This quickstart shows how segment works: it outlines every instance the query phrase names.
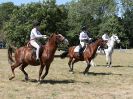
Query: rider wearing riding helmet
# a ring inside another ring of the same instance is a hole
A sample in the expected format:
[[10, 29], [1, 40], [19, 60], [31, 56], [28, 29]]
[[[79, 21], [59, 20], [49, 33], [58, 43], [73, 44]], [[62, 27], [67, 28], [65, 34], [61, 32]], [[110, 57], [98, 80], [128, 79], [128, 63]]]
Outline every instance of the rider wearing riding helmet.
[[88, 43], [92, 38], [91, 39], [88, 35], [87, 28], [88, 27], [84, 26], [81, 28], [82, 30], [80, 33], [79, 37], [80, 43], [79, 56], [81, 56], [84, 49], [86, 45], [86, 43]]
[[102, 39], [108, 41], [109, 40], [109, 36], [107, 35], [109, 35], [108, 31], [105, 31], [103, 35], [102, 34]]
[[40, 47], [38, 43], [35, 41], [39, 38], [47, 38], [47, 36], [46, 35], [42, 35], [39, 31], [40, 26], [40, 22], [36, 21], [33, 21], [33, 27], [30, 34], [30, 44], [34, 47], [36, 48], [36, 59], [38, 62], [39, 58], [39, 51]]
[[[105, 33], [102, 35], [102, 39], [108, 42], [109, 38], [109, 32], [107, 30], [103, 32]], [[103, 50], [108, 47], [107, 46], [107, 45], [104, 46], [100, 48]]]

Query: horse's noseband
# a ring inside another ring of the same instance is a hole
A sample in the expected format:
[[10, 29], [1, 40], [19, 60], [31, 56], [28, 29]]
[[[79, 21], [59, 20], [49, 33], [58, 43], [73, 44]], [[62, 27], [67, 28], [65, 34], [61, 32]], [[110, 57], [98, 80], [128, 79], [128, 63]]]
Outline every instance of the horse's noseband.
[[63, 43], [68, 45], [69, 43], [67, 39], [63, 36], [60, 34], [58, 34], [59, 41], [58, 40], [58, 44], [60, 42], [64, 42]]
[[114, 38], [117, 42], [118, 44], [120, 41], [118, 37], [114, 37]]

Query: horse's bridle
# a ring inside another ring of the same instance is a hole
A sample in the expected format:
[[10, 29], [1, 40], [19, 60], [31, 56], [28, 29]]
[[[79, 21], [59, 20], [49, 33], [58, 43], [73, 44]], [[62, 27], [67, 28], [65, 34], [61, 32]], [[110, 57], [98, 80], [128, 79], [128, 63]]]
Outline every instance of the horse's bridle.
[[60, 42], [64, 42], [65, 44], [69, 44], [68, 40], [60, 34], [57, 35], [60, 37], [62, 37], [60, 41]]
[[113, 36], [115, 37], [113, 37], [118, 44], [120, 41], [118, 37], [116, 39], [116, 35]]

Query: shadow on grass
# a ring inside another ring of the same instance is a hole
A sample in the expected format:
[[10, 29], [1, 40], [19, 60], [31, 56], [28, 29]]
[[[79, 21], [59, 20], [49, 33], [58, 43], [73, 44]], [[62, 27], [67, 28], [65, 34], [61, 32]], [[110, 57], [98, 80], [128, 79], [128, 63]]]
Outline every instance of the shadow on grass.
[[[102, 75], [112, 75], [112, 73], [100, 73], [92, 72], [88, 72], [84, 75], [95, 75], [93, 76]], [[83, 74], [83, 72], [80, 72], [80, 74]]]
[[54, 84], [52, 85], [57, 84], [65, 84], [78, 83], [82, 83], [89, 84], [90, 82], [79, 81], [71, 80], [42, 80], [41, 82], [37, 82], [39, 81], [35, 79], [29, 79], [28, 81], [22, 80], [24, 82], [28, 83], [29, 82], [43, 84]]
[[[112, 68], [123, 67], [128, 67], [133, 68], [133, 66], [130, 65], [126, 66], [119, 65], [115, 65], [111, 67], [108, 68]], [[106, 67], [108, 66], [106, 65], [97, 65], [97, 66]], [[95, 67], [96, 67], [96, 66], [95, 66]]]
[[119, 65], [115, 66], [111, 66], [114, 68], [119, 67], [126, 67], [133, 68], [133, 66], [128, 66], [130, 65], [126, 66]]
[[109, 73], [99, 73], [93, 72], [89, 72], [85, 74], [86, 76], [86, 74], [89, 75], [96, 76], [101, 75], [105, 76], [103, 75], [117, 75], [121, 76], [123, 74], [119, 74]]
[[[39, 83], [41, 84], [49, 84], [47, 83], [52, 84], [64, 84], [75, 83], [75, 81], [73, 80], [43, 80]], [[31, 82], [38, 83], [38, 80], [34, 79], [30, 79], [29, 82]]]
[[99, 66], [103, 67], [107, 67], [107, 65], [96, 65], [95, 67]]
[[112, 75], [112, 73], [100, 73], [92, 72], [88, 72], [87, 75], [95, 75], [93, 76], [102, 75]]

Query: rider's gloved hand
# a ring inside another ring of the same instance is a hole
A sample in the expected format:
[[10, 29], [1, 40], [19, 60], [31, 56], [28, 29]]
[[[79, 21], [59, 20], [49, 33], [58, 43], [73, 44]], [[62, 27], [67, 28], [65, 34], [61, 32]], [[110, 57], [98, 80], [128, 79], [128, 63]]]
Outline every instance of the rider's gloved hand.
[[92, 38], [89, 38], [89, 40], [92, 40]]
[[47, 39], [48, 38], [47, 35], [43, 35], [42, 38]]

